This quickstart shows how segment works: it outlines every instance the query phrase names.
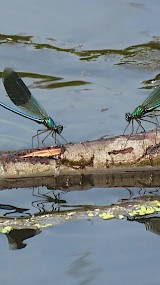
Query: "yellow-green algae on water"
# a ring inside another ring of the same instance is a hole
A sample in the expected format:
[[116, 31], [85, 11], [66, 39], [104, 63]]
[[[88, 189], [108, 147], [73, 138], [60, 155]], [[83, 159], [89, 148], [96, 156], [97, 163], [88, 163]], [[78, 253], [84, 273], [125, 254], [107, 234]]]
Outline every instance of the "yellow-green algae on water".
[[[1, 226], [0, 229], [0, 233], [7, 234], [8, 234], [13, 230], [16, 228], [13, 226]], [[38, 229], [46, 228], [54, 226], [51, 224], [52, 223], [48, 224], [35, 224], [34, 227]]]
[[122, 219], [125, 217], [129, 216], [132, 217], [143, 216], [156, 213], [156, 212], [160, 212], [160, 201], [155, 200], [153, 201], [148, 201], [146, 202], [142, 201], [141, 203], [133, 204], [135, 205], [129, 204], [129, 206], [115, 205], [113, 205], [107, 209], [104, 209], [104, 211], [100, 209], [96, 209], [94, 210], [88, 211], [88, 217], [92, 218], [95, 217], [99, 217], [105, 220], [114, 219], [112, 218]]
[[14, 228], [10, 226], [6, 226], [4, 227], [0, 227], [0, 232], [4, 234], [7, 234]]

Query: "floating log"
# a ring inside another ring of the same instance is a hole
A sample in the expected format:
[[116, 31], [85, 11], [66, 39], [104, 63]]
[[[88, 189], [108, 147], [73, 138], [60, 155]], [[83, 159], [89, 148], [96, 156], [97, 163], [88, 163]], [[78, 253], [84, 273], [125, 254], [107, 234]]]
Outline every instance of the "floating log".
[[16, 178], [41, 176], [54, 176], [54, 177], [66, 175], [78, 175], [102, 172], [109, 173], [121, 173], [126, 171], [155, 170], [159, 170], [160, 158], [160, 131], [151, 131], [146, 133], [132, 134], [132, 136], [120, 136], [109, 138], [102, 138], [97, 140], [84, 142], [66, 144], [62, 146], [37, 149], [3, 152], [0, 153], [0, 178], [6, 179], [7, 178]]

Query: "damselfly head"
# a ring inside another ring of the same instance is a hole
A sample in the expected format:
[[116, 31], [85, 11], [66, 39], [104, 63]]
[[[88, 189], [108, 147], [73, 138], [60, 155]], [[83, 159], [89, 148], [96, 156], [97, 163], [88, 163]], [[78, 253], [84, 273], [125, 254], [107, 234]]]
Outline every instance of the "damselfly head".
[[132, 114], [128, 112], [125, 114], [125, 117], [126, 121], [130, 122], [132, 119]]
[[55, 129], [54, 129], [57, 134], [58, 132], [59, 136], [63, 130], [63, 126], [62, 125], [58, 125], [58, 127], [57, 125]]

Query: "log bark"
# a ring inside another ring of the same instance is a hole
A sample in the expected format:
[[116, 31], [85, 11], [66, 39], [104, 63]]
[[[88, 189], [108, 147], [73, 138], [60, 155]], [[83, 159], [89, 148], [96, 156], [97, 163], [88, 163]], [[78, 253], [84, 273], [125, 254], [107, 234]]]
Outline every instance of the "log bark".
[[97, 173], [121, 173], [127, 171], [143, 171], [147, 170], [151, 171], [159, 170], [160, 158], [160, 131], [149, 131], [151, 132], [136, 134], [132, 134], [132, 136], [119, 136], [105, 139], [103, 138], [93, 141], [82, 142], [73, 144], [74, 143], [67, 144], [60, 147], [53, 148], [53, 147], [42, 149], [36, 149], [7, 152], [0, 152], [0, 178], [6, 179], [11, 178], [54, 176], [54, 177], [66, 175], [83, 175]]

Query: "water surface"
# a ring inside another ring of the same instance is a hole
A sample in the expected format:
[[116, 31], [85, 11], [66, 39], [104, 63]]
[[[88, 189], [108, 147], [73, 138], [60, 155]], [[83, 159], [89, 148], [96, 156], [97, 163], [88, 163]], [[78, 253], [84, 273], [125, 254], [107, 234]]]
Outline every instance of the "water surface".
[[[48, 0], [47, 2], [34, 0], [25, 2], [17, 0], [7, 1], [1, 5], [0, 18], [1, 33], [0, 38], [1, 67], [0, 72], [7, 66], [14, 68], [21, 76], [31, 91], [57, 123], [64, 125], [63, 135], [67, 141], [75, 142], [95, 139], [105, 135], [109, 136], [122, 134], [126, 124], [124, 117], [125, 112], [131, 112], [149, 93], [151, 88], [159, 84], [160, 57], [159, 52], [159, 29], [160, 23], [159, 12], [160, 4], [158, 0], [121, 1], [117, 0], [83, 1], [64, 0], [54, 1]], [[158, 269], [159, 253], [157, 249], [159, 245], [159, 235], [145, 229], [144, 223], [133, 221], [115, 219], [107, 221], [96, 218], [94, 219], [71, 220], [40, 231], [27, 233], [29, 238], [23, 242], [19, 240], [19, 251], [13, 237], [1, 233], [1, 279], [4, 284], [9, 284], [13, 282], [17, 284], [63, 284], [118, 284], [134, 284], [136, 279], [142, 284], [157, 284], [159, 280], [159, 273]], [[96, 188], [92, 186], [86, 191], [74, 191], [66, 193], [61, 193], [60, 198], [63, 202], [55, 203], [52, 190], [50, 194], [53, 202], [48, 202], [45, 197], [50, 189], [40, 187], [33, 189], [23, 188], [1, 191], [1, 204], [7, 208], [0, 210], [1, 216], [7, 213], [10, 217], [27, 215], [40, 212], [44, 206], [47, 211], [65, 210], [68, 205], [109, 205], [113, 203], [118, 203], [119, 199], [129, 199], [130, 192], [124, 188]], [[32, 136], [36, 133], [38, 126], [34, 123], [9, 112], [1, 108], [0, 117], [1, 129], [0, 144], [2, 150], [30, 148]], [[0, 87], [1, 101], [12, 106], [1, 82]], [[135, 197], [141, 195], [140, 188], [132, 189]], [[36, 191], [40, 191], [41, 195], [35, 198]], [[53, 144], [51, 137], [46, 144]], [[145, 129], [151, 129], [152, 125], [146, 125]], [[21, 214], [18, 208], [25, 210]], [[54, 189], [56, 194], [61, 189]], [[12, 211], [7, 205], [13, 206]], [[160, 192], [155, 192], [158, 197]]]

